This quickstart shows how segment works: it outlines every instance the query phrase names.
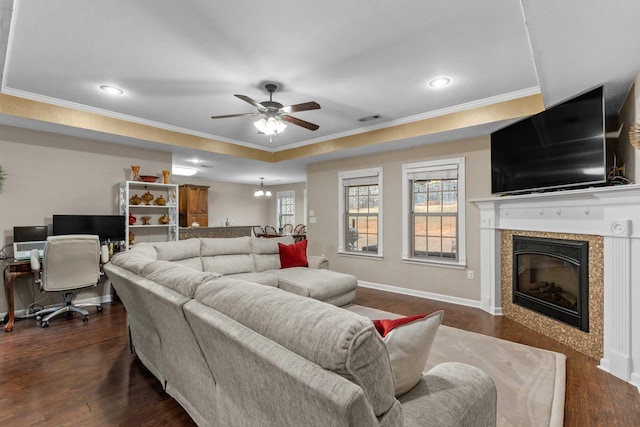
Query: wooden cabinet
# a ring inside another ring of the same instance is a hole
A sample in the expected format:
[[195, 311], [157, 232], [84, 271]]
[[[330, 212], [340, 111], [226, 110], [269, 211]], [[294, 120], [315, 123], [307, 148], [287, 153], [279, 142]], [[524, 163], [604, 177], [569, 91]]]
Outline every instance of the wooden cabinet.
[[188, 227], [195, 222], [201, 227], [208, 227], [208, 186], [186, 185], [179, 186], [179, 212], [180, 226], [184, 227]]

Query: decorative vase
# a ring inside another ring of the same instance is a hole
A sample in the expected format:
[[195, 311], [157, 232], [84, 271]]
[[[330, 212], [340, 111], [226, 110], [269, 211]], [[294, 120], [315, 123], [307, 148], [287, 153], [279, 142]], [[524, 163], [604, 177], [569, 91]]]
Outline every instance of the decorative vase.
[[136, 217], [131, 214], [129, 214], [129, 219], [128, 217], [129, 225], [134, 225], [137, 221]]
[[145, 203], [145, 205], [150, 205], [151, 201], [155, 198], [154, 197], [151, 193], [147, 191], [144, 195], [143, 193], [142, 199]]
[[134, 181], [138, 181], [139, 179], [140, 166], [134, 165], [132, 165], [131, 168], [133, 176], [132, 175], [132, 180]]
[[143, 222], [143, 225], [150, 225], [150, 221], [151, 217], [149, 216], [142, 216], [141, 218]]
[[129, 199], [129, 203], [132, 205], [139, 205], [142, 201], [142, 200], [136, 193], [134, 196]]
[[162, 171], [163, 179], [164, 184], [169, 184], [170, 172], [171, 171], [165, 170]]
[[132, 245], [135, 238], [135, 234], [134, 233], [130, 231], [129, 234], [129, 244]]
[[165, 206], [166, 204], [166, 198], [165, 200], [161, 194], [155, 201], [155, 204], [161, 206]]
[[165, 213], [159, 218], [158, 223], [164, 225], [169, 224], [170, 220], [170, 217]]

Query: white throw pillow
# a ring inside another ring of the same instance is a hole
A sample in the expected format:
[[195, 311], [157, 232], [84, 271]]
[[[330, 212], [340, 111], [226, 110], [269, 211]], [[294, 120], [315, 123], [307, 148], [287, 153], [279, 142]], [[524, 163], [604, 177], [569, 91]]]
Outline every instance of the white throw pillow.
[[445, 311], [439, 310], [423, 317], [413, 316], [408, 318], [374, 321], [377, 329], [381, 334], [388, 350], [395, 382], [395, 393], [396, 398], [412, 389], [420, 380], [435, 336]]

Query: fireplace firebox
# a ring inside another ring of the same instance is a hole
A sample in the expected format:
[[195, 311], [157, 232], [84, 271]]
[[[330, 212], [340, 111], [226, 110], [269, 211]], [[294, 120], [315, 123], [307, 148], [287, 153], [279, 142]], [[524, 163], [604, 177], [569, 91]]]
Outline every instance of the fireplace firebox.
[[560, 321], [586, 332], [589, 332], [589, 307], [588, 262], [589, 242], [583, 241], [567, 240], [513, 235], [513, 303]]

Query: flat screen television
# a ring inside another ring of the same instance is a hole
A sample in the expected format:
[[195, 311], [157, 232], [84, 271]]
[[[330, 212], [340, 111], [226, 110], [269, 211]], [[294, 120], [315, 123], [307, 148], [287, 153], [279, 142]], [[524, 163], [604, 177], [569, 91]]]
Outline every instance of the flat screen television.
[[124, 240], [125, 234], [125, 215], [53, 215], [53, 235], [85, 234], [98, 235], [101, 241], [112, 240], [117, 241]]
[[603, 88], [599, 87], [496, 131], [491, 134], [491, 159], [492, 193], [496, 195], [601, 185], [606, 183], [606, 164], [605, 114], [603, 95]]

